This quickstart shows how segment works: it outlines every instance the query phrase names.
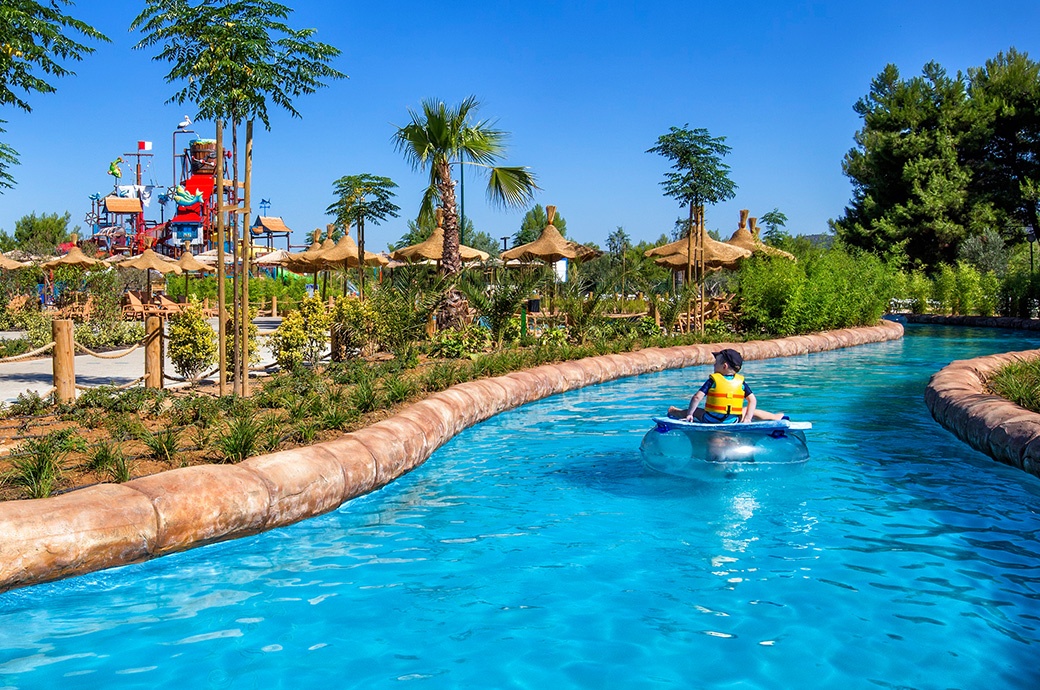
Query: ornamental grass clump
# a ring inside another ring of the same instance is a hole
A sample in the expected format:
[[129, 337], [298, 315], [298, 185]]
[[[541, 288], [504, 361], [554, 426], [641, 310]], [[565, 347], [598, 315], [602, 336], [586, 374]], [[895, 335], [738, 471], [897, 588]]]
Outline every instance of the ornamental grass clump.
[[238, 463], [254, 455], [260, 450], [263, 425], [261, 421], [253, 416], [243, 415], [232, 418], [224, 431], [216, 437], [216, 446], [223, 462]]
[[1020, 406], [1033, 412], [1040, 413], [1040, 359], [1031, 361], [1011, 363], [997, 371], [987, 382], [990, 389], [996, 394], [1011, 401]]
[[168, 427], [152, 432], [144, 432], [139, 439], [148, 449], [150, 457], [160, 462], [172, 463], [178, 449], [180, 431], [174, 427]]
[[52, 494], [63, 473], [63, 461], [72, 450], [84, 450], [83, 440], [67, 429], [52, 432], [41, 438], [29, 439], [11, 453], [11, 469], [5, 477], [6, 482], [22, 488], [28, 498], [44, 498]]
[[194, 383], [214, 364], [217, 358], [218, 345], [215, 333], [206, 320], [205, 315], [199, 302], [193, 299], [186, 304], [180, 313], [172, 314], [169, 318], [167, 331], [168, 347], [168, 355], [175, 369], [179, 375]]

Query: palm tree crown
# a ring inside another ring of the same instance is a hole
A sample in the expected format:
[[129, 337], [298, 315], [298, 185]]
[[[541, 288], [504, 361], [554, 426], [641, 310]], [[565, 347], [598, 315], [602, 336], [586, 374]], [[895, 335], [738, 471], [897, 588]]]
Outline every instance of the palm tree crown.
[[429, 171], [430, 183], [424, 193], [419, 213], [420, 220], [424, 221], [432, 217], [435, 205], [443, 209], [444, 248], [442, 270], [449, 275], [461, 272], [458, 220], [456, 212], [455, 183], [450, 173], [453, 165], [472, 165], [488, 172], [487, 196], [493, 204], [516, 207], [528, 204], [537, 188], [534, 175], [525, 167], [496, 166], [496, 162], [504, 156], [507, 133], [496, 129], [493, 122], [486, 120], [471, 122], [470, 117], [481, 105], [473, 95], [457, 105], [449, 106], [432, 98], [423, 102], [420, 113], [409, 109], [410, 123], [398, 129], [393, 138], [397, 150], [403, 153], [416, 170]]

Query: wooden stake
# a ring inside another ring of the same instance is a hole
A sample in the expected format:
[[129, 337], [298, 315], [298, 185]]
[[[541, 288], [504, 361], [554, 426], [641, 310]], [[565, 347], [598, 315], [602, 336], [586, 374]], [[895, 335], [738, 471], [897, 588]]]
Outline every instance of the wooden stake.
[[145, 387], [155, 389], [163, 388], [162, 362], [163, 358], [162, 335], [162, 319], [158, 316], [150, 315], [146, 319], [145, 370]]
[[224, 245], [225, 241], [224, 218], [224, 208], [223, 120], [216, 120], [216, 191], [218, 210], [216, 217], [217, 231], [217, 289], [218, 345], [219, 379], [218, 386], [219, 396], [227, 395], [226, 326], [225, 262]]
[[243, 305], [241, 353], [242, 362], [241, 367], [242, 377], [241, 390], [243, 396], [249, 396], [249, 327], [251, 320], [249, 297], [249, 288], [251, 249], [251, 234], [248, 221], [250, 217], [251, 189], [253, 146], [253, 120], [251, 119], [246, 122], [245, 178], [243, 207], [242, 211], [244, 220], [243, 225], [244, 248], [242, 274], [242, 301]]
[[75, 374], [74, 369], [73, 320], [57, 319], [52, 321], [52, 336], [55, 343], [52, 355], [53, 384], [55, 388], [55, 398], [58, 403], [71, 403], [75, 401]]

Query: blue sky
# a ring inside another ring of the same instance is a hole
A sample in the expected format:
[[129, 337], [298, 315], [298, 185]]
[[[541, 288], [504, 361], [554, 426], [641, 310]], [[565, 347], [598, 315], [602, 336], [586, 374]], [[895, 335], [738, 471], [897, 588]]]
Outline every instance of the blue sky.
[[[343, 50], [335, 66], [351, 77], [295, 102], [302, 120], [273, 109], [271, 132], [256, 128], [254, 194], [271, 199], [270, 214], [282, 216], [302, 244], [305, 233], [324, 225], [334, 179], [346, 174], [371, 173], [397, 181], [402, 218], [366, 228], [367, 246], [381, 249], [404, 232], [407, 217], [415, 215], [426, 177], [413, 171], [390, 142], [396, 126], [407, 124], [407, 110], [430, 96], [453, 104], [473, 93], [484, 103], [480, 113], [511, 133], [507, 163], [528, 166], [539, 176], [538, 204], [555, 204], [567, 221], [570, 238], [600, 243], [619, 225], [636, 241], [668, 233], [682, 210], [659, 187], [668, 162], [645, 151], [671, 126], [704, 127], [733, 147], [727, 160], [738, 188], [736, 199], [707, 210], [707, 226], [730, 234], [743, 207], [758, 216], [778, 206], [787, 216], [792, 233], [817, 233], [842, 212], [852, 190], [840, 167], [860, 122], [851, 107], [886, 63], [895, 63], [905, 76], [917, 74], [925, 63], [935, 59], [952, 73], [979, 65], [1011, 45], [1039, 60], [1040, 3], [1033, 2], [700, 2], [446, 2], [346, 3], [282, 0], [296, 9], [289, 24], [318, 29], [317, 38]], [[108, 163], [143, 139], [154, 141], [154, 159], [144, 181], [171, 184], [171, 131], [191, 107], [164, 104], [176, 88], [163, 80], [168, 66], [150, 60], [154, 52], [131, 50], [140, 36], [127, 30], [142, 6], [141, 0], [82, 0], [69, 11], [114, 39], [73, 67], [77, 75], [55, 81], [57, 94], [31, 96], [32, 114], [6, 108], [4, 141], [19, 151], [22, 164], [12, 170], [18, 186], [0, 195], [0, 228], [12, 234], [16, 219], [31, 212], [69, 212], [78, 224], [89, 209], [89, 194], [111, 190]], [[466, 216], [495, 238], [515, 233], [524, 211], [502, 211], [486, 204], [483, 180], [466, 175]], [[195, 123], [202, 136], [213, 136], [211, 123]]]

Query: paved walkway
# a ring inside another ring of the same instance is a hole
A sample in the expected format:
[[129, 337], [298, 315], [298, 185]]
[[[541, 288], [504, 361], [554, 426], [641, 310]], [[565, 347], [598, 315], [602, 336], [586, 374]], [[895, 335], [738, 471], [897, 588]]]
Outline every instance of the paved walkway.
[[[130, 383], [144, 375], [144, 348], [142, 347], [124, 357], [117, 359], [101, 359], [85, 354], [75, 355], [76, 384], [84, 386], [119, 385]], [[50, 390], [53, 385], [52, 359], [48, 356], [39, 359], [0, 363], [0, 401], [11, 402], [21, 393], [32, 391], [42, 394]], [[269, 334], [280, 324], [281, 318], [265, 318], [254, 319], [261, 336]], [[261, 365], [274, 362], [273, 356], [266, 345], [260, 347]], [[164, 370], [171, 375], [176, 375], [168, 356]], [[21, 337], [20, 333], [1, 333], [0, 337]], [[216, 330], [218, 320], [210, 318], [210, 325]], [[166, 381], [167, 386], [174, 382]]]

